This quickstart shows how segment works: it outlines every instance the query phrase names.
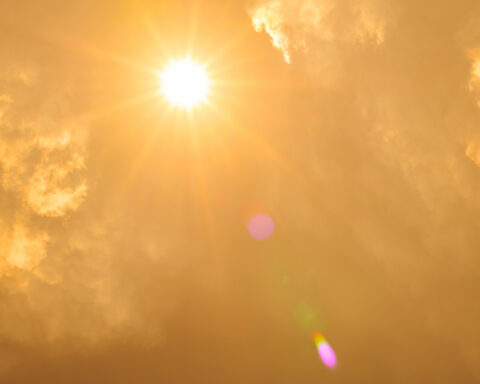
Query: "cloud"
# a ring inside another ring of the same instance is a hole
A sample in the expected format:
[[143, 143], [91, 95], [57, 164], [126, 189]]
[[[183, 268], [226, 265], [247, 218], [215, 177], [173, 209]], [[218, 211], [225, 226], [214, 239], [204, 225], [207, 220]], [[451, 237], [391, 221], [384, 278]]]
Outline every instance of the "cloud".
[[38, 227], [26, 228], [28, 221], [20, 218], [39, 216], [61, 217], [70, 212], [74, 212], [84, 200], [87, 190], [85, 177], [72, 177], [85, 168], [84, 158], [85, 150], [85, 128], [81, 126], [69, 126], [60, 116], [62, 95], [44, 96], [30, 111], [23, 111], [25, 105], [38, 86], [30, 73], [19, 69], [15, 72], [7, 71], [1, 74], [3, 83], [8, 85], [0, 98], [0, 184], [3, 189], [4, 198], [10, 199], [14, 210], [4, 217], [2, 242], [4, 251], [1, 257], [8, 269], [15, 268], [22, 270], [31, 271], [47, 256], [47, 244], [48, 236], [45, 229]]
[[480, 142], [477, 140], [472, 140], [468, 145], [465, 152], [466, 156], [472, 160], [476, 165], [480, 166]]
[[8, 274], [17, 269], [27, 271], [32, 271], [46, 256], [46, 244], [48, 240], [48, 236], [44, 233], [28, 234], [26, 228], [19, 223], [15, 223], [14, 228], [6, 228], [3, 224], [0, 231], [1, 235], [0, 242], [0, 249], [2, 249], [3, 256], [1, 260], [0, 269], [0, 274]]
[[[53, 138], [33, 135], [22, 140], [18, 140], [14, 142], [0, 141], [0, 150], [2, 154], [2, 166], [3, 170], [2, 179], [3, 188], [8, 191], [13, 191], [23, 198], [28, 205], [37, 215], [59, 217], [70, 211], [75, 211], [85, 198], [87, 189], [85, 179], [71, 182], [71, 186], [61, 187], [62, 183], [69, 177], [85, 168], [83, 153], [78, 141], [72, 138], [68, 130]], [[31, 163], [33, 156], [36, 163]]]
[[[64, 160], [59, 165], [58, 160], [52, 161], [50, 157], [52, 152], [57, 149], [56, 144], [49, 142], [47, 147], [45, 147], [45, 142], [40, 141], [44, 149], [47, 148], [47, 153], [41, 161], [37, 164], [29, 182], [26, 199], [28, 204], [37, 215], [57, 217], [65, 215], [68, 211], [75, 211], [85, 199], [87, 191], [86, 180], [81, 180], [72, 187], [62, 188], [58, 185], [74, 172], [85, 168], [84, 157], [77, 152], [69, 151], [69, 155], [70, 159]], [[63, 143], [64, 138], [61, 138], [60, 146], [67, 145], [69, 143]], [[69, 141], [72, 139], [65, 139]]]
[[292, 52], [308, 52], [312, 45], [312, 40], [329, 44], [345, 43], [350, 44], [358, 43], [363, 44], [381, 44], [385, 38], [385, 26], [387, 21], [371, 1], [360, 1], [353, 4], [341, 1], [325, 0], [296, 0], [290, 1], [276, 0], [259, 2], [250, 9], [253, 26], [257, 32], [265, 31], [270, 37], [274, 46], [281, 51], [287, 63], [291, 63]]

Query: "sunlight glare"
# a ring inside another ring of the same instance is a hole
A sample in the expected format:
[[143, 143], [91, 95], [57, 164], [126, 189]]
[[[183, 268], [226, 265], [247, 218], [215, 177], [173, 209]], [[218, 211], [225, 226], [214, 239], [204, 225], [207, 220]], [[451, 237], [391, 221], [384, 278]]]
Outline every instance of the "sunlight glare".
[[171, 61], [167, 67], [158, 74], [161, 82], [159, 92], [174, 106], [182, 108], [189, 109], [206, 101], [209, 92], [210, 84], [210, 80], [204, 67], [188, 58]]

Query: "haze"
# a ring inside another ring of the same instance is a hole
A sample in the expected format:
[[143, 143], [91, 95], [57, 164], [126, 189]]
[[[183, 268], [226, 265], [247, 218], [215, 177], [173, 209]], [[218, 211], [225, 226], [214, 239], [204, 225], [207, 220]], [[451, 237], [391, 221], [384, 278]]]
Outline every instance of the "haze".
[[[184, 0], [59, 1], [1, 0], [0, 15], [0, 383], [115, 383], [250, 383], [478, 383], [480, 379], [480, 3], [475, 0], [354, 0]], [[158, 72], [172, 61], [186, 57], [205, 66], [211, 82], [207, 102], [190, 109], [173, 108], [158, 92]]]

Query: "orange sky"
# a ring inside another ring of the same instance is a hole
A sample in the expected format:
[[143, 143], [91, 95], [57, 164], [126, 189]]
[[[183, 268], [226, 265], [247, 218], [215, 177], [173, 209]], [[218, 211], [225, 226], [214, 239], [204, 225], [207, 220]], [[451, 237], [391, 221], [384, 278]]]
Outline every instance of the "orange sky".
[[[480, 381], [480, 223], [480, 26], [480, 4], [474, 0], [447, 1], [339, 0], [168, 0], [64, 1], [2, 0], [0, 7], [0, 359], [0, 383], [225, 383], [474, 383]], [[158, 93], [157, 73], [170, 59], [187, 55], [206, 65], [213, 84], [209, 102], [188, 113], [171, 107]], [[275, 223], [275, 233], [267, 240], [254, 240], [246, 227], [253, 214], [268, 214]], [[321, 331], [337, 354], [338, 367], [329, 371], [317, 356], [313, 333]]]

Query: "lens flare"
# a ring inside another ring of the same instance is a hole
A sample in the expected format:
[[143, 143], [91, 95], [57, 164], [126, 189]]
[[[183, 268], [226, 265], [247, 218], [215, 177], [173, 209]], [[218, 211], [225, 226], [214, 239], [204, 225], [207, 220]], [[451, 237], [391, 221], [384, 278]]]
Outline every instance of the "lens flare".
[[265, 214], [258, 214], [249, 220], [248, 227], [248, 232], [254, 239], [259, 240], [265, 240], [271, 237], [274, 231], [274, 223], [271, 217]]
[[314, 341], [318, 351], [320, 357], [322, 361], [328, 368], [332, 369], [336, 368], [337, 364], [337, 359], [335, 353], [324, 337], [321, 333], [318, 332], [314, 334]]

